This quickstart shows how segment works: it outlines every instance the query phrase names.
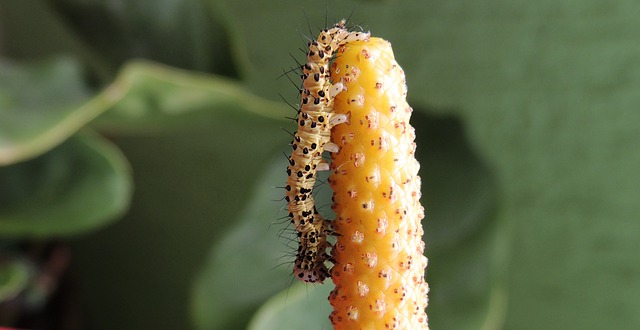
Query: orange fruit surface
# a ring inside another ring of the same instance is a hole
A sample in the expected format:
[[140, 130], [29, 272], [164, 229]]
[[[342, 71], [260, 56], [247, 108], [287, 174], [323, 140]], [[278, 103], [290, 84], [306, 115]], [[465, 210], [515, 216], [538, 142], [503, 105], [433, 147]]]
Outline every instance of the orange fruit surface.
[[415, 158], [415, 132], [409, 121], [412, 109], [406, 101], [407, 90], [403, 71], [396, 62], [389, 42], [378, 38], [368, 40], [351, 42], [341, 48], [331, 68], [331, 78], [334, 83], [342, 82], [347, 89], [335, 97], [334, 112], [348, 114], [349, 122], [332, 128], [331, 141], [340, 147], [339, 152], [332, 154], [332, 174], [328, 180], [334, 191], [334, 209], [336, 218], [332, 225], [338, 239], [331, 253], [335, 263], [331, 275], [336, 287], [329, 298], [334, 310], [330, 317], [335, 329], [429, 329], [426, 312], [428, 287], [424, 277], [427, 259], [424, 255], [423, 229], [420, 220], [424, 218], [424, 210], [420, 203], [421, 183], [418, 173], [419, 164]]

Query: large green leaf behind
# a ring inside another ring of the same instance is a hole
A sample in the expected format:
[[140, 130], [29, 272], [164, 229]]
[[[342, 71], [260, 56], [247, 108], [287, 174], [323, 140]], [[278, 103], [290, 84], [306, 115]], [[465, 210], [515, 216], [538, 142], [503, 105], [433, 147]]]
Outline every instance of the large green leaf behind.
[[76, 136], [49, 152], [35, 159], [6, 167], [0, 167], [0, 195], [2, 199], [0, 206], [0, 235], [7, 238], [26, 237], [51, 237], [76, 234], [101, 227], [118, 219], [128, 207], [132, 188], [131, 183], [130, 168], [120, 152], [111, 144], [100, 137], [83, 135]]
[[67, 58], [56, 58], [51, 60], [27, 64], [0, 60], [0, 165], [6, 165], [37, 156], [63, 141], [100, 113], [98, 109], [87, 109], [80, 106], [88, 100], [88, 93], [81, 80], [81, 70], [77, 62]]

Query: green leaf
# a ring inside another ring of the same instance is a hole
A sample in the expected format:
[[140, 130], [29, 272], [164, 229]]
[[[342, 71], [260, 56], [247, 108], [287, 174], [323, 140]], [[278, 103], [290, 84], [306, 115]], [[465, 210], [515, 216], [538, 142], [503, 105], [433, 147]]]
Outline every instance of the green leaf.
[[128, 164], [117, 149], [106, 141], [95, 136], [74, 136], [73, 138], [47, 153], [35, 159], [6, 167], [0, 167], [0, 195], [2, 199], [0, 206], [0, 235], [7, 237], [46, 237], [77, 234], [105, 226], [118, 218], [126, 209], [129, 203], [132, 188]]
[[30, 264], [21, 259], [4, 259], [0, 265], [0, 302], [6, 302], [16, 297], [28, 287], [33, 276], [33, 271]]
[[[184, 71], [145, 61], [132, 62], [123, 68], [117, 78], [105, 89], [86, 103], [86, 93], [80, 79], [79, 67], [69, 59], [60, 60], [25, 69], [6, 64], [0, 74], [0, 119], [0, 164], [8, 164], [36, 156], [61, 142], [98, 115], [110, 109], [97, 123], [101, 128], [115, 132], [146, 132], [191, 124], [200, 122], [209, 108], [232, 108], [240, 106], [251, 112], [273, 118], [282, 118], [291, 112], [282, 104], [266, 101], [246, 92], [240, 84], [229, 79]], [[233, 111], [217, 112], [223, 116], [233, 115]], [[63, 79], [66, 83], [60, 84]]]
[[114, 75], [119, 66], [133, 58], [142, 58], [160, 62], [181, 68], [234, 75], [227, 43], [226, 34], [213, 10], [205, 2], [198, 0], [151, 0], [115, 2], [110, 0], [56, 0], [51, 2], [53, 6], [75, 34], [97, 54]]
[[446, 329], [490, 329], [495, 317], [504, 317], [505, 312], [504, 295], [506, 259], [498, 253], [505, 224], [495, 215], [498, 204], [497, 184], [491, 171], [475, 152], [466, 138], [462, 124], [452, 116], [426, 116], [420, 111], [415, 111], [411, 120], [416, 129], [416, 155], [421, 165], [420, 175], [422, 179], [422, 202], [426, 210], [426, 217], [423, 221], [425, 232], [426, 254], [429, 259], [427, 278], [430, 288], [428, 314], [431, 327]]
[[213, 114], [216, 118], [228, 120], [238, 115], [257, 115], [280, 120], [293, 112], [282, 104], [269, 101], [250, 93], [237, 81], [217, 76], [185, 71], [146, 61], [132, 61], [123, 68], [117, 78], [107, 90], [114, 90], [123, 95], [111, 109], [98, 119], [96, 125], [103, 130], [121, 134], [149, 133], [172, 129], [184, 129], [194, 125], [201, 125], [203, 121], [211, 120]]
[[328, 329], [332, 327], [330, 322], [328, 316], [332, 310], [327, 298], [334, 287], [331, 283], [324, 285], [307, 285], [299, 282], [274, 296], [261, 307], [252, 319], [247, 329], [250, 330], [291, 330], [312, 328], [323, 329]]
[[[258, 181], [252, 194], [245, 212], [234, 224], [233, 229], [224, 236], [213, 248], [208, 261], [199, 275], [193, 291], [193, 303], [192, 308], [196, 326], [200, 329], [229, 329], [245, 327], [251, 314], [266, 300], [293, 282], [291, 266], [295, 249], [292, 242], [285, 245], [288, 235], [288, 231], [281, 232], [288, 220], [284, 211], [278, 212], [278, 207], [284, 207], [284, 202], [276, 202], [282, 200], [283, 190], [272, 188], [281, 185], [286, 181], [285, 167], [287, 163], [285, 157], [278, 157], [277, 161], [272, 161], [266, 171]], [[279, 231], [285, 241], [278, 239]]]
[[22, 0], [18, 1], [0, 1], [0, 31], [2, 31], [2, 39], [0, 39], [0, 55], [17, 59], [43, 59], [49, 56], [69, 55], [82, 52], [82, 46], [65, 27], [64, 23], [56, 15], [47, 1], [35, 0]]
[[0, 61], [0, 165], [6, 165], [34, 157], [48, 150], [63, 141], [97, 115], [96, 109], [89, 109], [80, 106], [88, 99], [87, 92], [82, 81], [80, 68], [76, 62], [68, 58], [58, 58], [38, 63], [19, 65], [12, 62]]
[[[98, 115], [110, 109], [96, 124], [103, 129], [121, 133], [146, 132], [197, 123], [206, 116], [206, 110], [213, 108], [232, 108], [240, 106], [251, 112], [273, 118], [282, 118], [291, 113], [284, 105], [264, 100], [246, 92], [239, 83], [225, 78], [180, 70], [145, 61], [135, 61], [125, 66], [114, 81], [108, 87], [88, 101], [80, 79], [80, 71], [75, 62], [68, 59], [59, 60], [26, 69], [5, 64], [6, 70], [0, 71], [0, 104], [4, 105], [0, 112], [0, 164], [8, 164], [36, 156], [61, 142]], [[227, 116], [234, 111], [221, 111], [220, 115]], [[68, 83], [60, 84], [61, 79]]]

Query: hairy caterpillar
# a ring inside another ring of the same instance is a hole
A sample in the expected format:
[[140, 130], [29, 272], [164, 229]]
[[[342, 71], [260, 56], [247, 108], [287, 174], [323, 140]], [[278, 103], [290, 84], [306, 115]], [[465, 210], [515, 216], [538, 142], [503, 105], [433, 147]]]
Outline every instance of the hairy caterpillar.
[[292, 141], [292, 152], [287, 170], [288, 177], [285, 196], [291, 221], [294, 225], [300, 242], [294, 265], [294, 276], [302, 281], [322, 283], [330, 274], [325, 263], [330, 257], [326, 251], [331, 245], [327, 240], [327, 234], [331, 233], [329, 221], [323, 218], [317, 211], [312, 193], [316, 180], [316, 171], [329, 169], [329, 165], [321, 159], [323, 151], [337, 152], [338, 146], [330, 142], [330, 131], [333, 126], [347, 121], [347, 116], [343, 114], [337, 115], [332, 113], [334, 97], [344, 89], [342, 82], [332, 84], [329, 77], [329, 64], [335, 53], [340, 47], [351, 41], [368, 40], [370, 33], [350, 32], [345, 28], [346, 21], [342, 20], [329, 29], [322, 30], [317, 39], [308, 43], [307, 62], [301, 66], [302, 76], [301, 100], [297, 119], [298, 129]]

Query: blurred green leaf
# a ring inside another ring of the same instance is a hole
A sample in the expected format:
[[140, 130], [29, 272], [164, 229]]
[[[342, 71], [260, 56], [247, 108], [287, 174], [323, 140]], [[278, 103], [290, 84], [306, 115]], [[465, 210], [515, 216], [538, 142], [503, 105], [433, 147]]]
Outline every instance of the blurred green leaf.
[[257, 115], [280, 120], [293, 112], [284, 105], [260, 98], [250, 93], [237, 81], [217, 76], [185, 71], [146, 61], [132, 61], [123, 68], [116, 81], [111, 85], [112, 89], [124, 90], [122, 99], [117, 100], [111, 109], [97, 120], [96, 125], [103, 130], [119, 134], [152, 133], [169, 129], [186, 128], [211, 120], [213, 112], [218, 119], [231, 119], [240, 112], [244, 115]]
[[[204, 111], [210, 108], [231, 108], [239, 105], [254, 113], [274, 118], [282, 118], [291, 112], [284, 105], [264, 100], [246, 92], [238, 82], [215, 76], [188, 72], [145, 61], [135, 61], [123, 67], [116, 80], [99, 94], [87, 101], [86, 92], [80, 79], [80, 71], [76, 63], [68, 59], [61, 59], [38, 66], [22, 68], [0, 62], [0, 88], [0, 114], [3, 119], [0, 123], [0, 164], [7, 164], [36, 156], [61, 142], [91, 120], [108, 109], [113, 109], [99, 119], [97, 125], [103, 129], [115, 132], [146, 132], [197, 123], [206, 115]], [[224, 116], [232, 112], [220, 111], [219, 115]]]
[[58, 18], [47, 1], [39, 0], [10, 0], [8, 1], [0, 1], [0, 29], [1, 33], [0, 44], [0, 56], [12, 58], [17, 60], [32, 59], [43, 59], [50, 56], [72, 55], [83, 52], [83, 47], [65, 27], [64, 22]]
[[296, 281], [296, 284], [274, 296], [258, 310], [247, 328], [249, 330], [277, 330], [320, 329], [328, 329], [332, 327], [328, 317], [332, 310], [327, 298], [334, 287], [331, 282], [324, 285], [309, 285]]
[[81, 70], [76, 62], [68, 58], [57, 58], [52, 60], [36, 63], [19, 65], [12, 62], [0, 61], [0, 165], [5, 165], [33, 157], [48, 150], [63, 141], [97, 115], [97, 111], [79, 106], [89, 99], [81, 78]]
[[11, 259], [4, 259], [0, 265], [0, 302], [6, 302], [18, 296], [22, 291], [26, 289], [29, 284], [32, 277], [32, 270], [29, 264], [23, 260], [11, 258]]
[[30, 237], [44, 237], [76, 234], [101, 227], [116, 220], [125, 210], [129, 204], [132, 186], [128, 164], [117, 149], [106, 141], [95, 136], [83, 136], [76, 136], [49, 152], [35, 159], [6, 167], [0, 167], [0, 195], [2, 199], [0, 206], [0, 235], [7, 237], [25, 236]]
[[121, 65], [132, 58], [142, 58], [160, 62], [180, 68], [234, 75], [234, 71], [228, 51], [226, 33], [214, 13], [204, 1], [196, 0], [160, 0], [124, 1], [102, 0], [52, 0], [51, 3], [73, 32], [93, 50], [110, 69], [113, 75]]
[[475, 152], [467, 140], [463, 125], [452, 116], [425, 116], [423, 111], [415, 111], [410, 122], [416, 127], [416, 156], [421, 165], [420, 173], [423, 193], [422, 202], [427, 212], [423, 224], [425, 230], [426, 254], [429, 259], [427, 278], [430, 288], [428, 313], [430, 326], [434, 328], [451, 329], [492, 329], [493, 317], [504, 317], [505, 311], [504, 295], [506, 259], [497, 252], [500, 236], [504, 234], [504, 221], [500, 222], [495, 213], [499, 202], [496, 182], [493, 173]]
[[[283, 222], [288, 224], [288, 218], [276, 220], [286, 214], [277, 210], [285, 204], [281, 201], [283, 193], [281, 189], [274, 189], [286, 182], [286, 157], [278, 157], [277, 161], [271, 162], [255, 186], [245, 212], [234, 224], [233, 229], [229, 232], [213, 247], [211, 254], [194, 287], [192, 308], [197, 329], [232, 329], [245, 327], [252, 313], [267, 299], [290, 284], [294, 280], [292, 276], [290, 255], [297, 248], [284, 246], [282, 241], [277, 238], [279, 231], [283, 229]], [[285, 231], [284, 238], [288, 236]]]

